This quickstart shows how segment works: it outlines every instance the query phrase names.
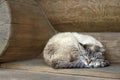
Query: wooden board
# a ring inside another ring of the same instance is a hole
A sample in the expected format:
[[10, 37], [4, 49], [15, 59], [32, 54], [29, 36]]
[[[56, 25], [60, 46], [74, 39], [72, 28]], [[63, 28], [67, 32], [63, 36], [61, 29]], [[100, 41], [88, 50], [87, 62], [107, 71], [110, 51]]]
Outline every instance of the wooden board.
[[41, 4], [43, 8], [46, 13], [46, 14], [56, 30], [61, 31], [72, 31], [93, 32], [120, 32], [120, 0], [87, 0], [38, 0], [40, 4]]
[[89, 76], [98, 77], [107, 78], [111, 78], [120, 79], [120, 64], [111, 64], [111, 66], [103, 68], [89, 69], [54, 69], [46, 65], [43, 60], [37, 59], [32, 59], [34, 60], [20, 61], [21, 62], [6, 63], [0, 65], [1, 68], [17, 69], [21, 69], [26, 70], [40, 72], [47, 72], [56, 73], [63, 74], [76, 75]]
[[85, 76], [72, 75], [62, 74], [53, 73], [43, 72], [34, 71], [22, 70], [10, 69], [6, 69], [0, 68], [0, 80], [12, 80], [16, 79], [17, 80], [22, 80], [20, 79], [25, 80], [118, 80], [120, 79], [116, 79], [104, 78], [93, 77]]

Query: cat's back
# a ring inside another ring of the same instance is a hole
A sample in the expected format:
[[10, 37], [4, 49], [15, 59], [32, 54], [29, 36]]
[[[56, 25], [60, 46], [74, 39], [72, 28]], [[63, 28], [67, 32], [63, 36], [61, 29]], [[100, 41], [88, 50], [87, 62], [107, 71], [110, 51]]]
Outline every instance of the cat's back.
[[76, 42], [76, 41], [72, 35], [71, 32], [66, 32], [64, 33], [59, 33], [55, 35], [49, 40], [47, 44], [54, 44], [65, 45], [69, 45], [75, 42]]
[[73, 47], [77, 47], [77, 43], [76, 39], [72, 36], [70, 32], [66, 32], [64, 33], [59, 33], [55, 35], [51, 38], [49, 40], [44, 49], [43, 54], [44, 52], [44, 57], [51, 55], [54, 55], [52, 54], [57, 53], [53, 56], [55, 57], [59, 57], [61, 56], [59, 55], [64, 56], [65, 54], [70, 55], [68, 54], [72, 46]]
[[54, 61], [61, 61], [62, 60], [69, 61], [70, 59], [71, 53], [70, 55], [72, 48], [73, 48], [77, 46], [76, 42], [77, 42], [75, 38], [72, 36], [70, 32], [66, 32], [64, 33], [59, 33], [55, 35], [49, 40], [44, 49], [43, 54], [44, 59], [47, 64], [51, 66], [54, 64]]
[[75, 35], [75, 37], [80, 43], [84, 45], [87, 44], [91, 44], [96, 45], [102, 47], [103, 47], [102, 43], [95, 38], [89, 35], [82, 34], [74, 32], [72, 33], [74, 37]]

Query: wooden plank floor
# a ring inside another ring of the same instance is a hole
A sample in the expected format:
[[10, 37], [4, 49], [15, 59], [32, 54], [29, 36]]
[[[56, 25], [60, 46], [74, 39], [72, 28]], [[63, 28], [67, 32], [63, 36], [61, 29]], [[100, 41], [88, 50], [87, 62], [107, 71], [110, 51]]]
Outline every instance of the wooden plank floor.
[[24, 70], [9, 69], [0, 69], [0, 80], [120, 80], [118, 79], [114, 79], [102, 78], [92, 77], [80, 76], [74, 75], [60, 74], [53, 73], [43, 72], [30, 71]]
[[42, 72], [48, 72], [53, 73], [66, 74], [73, 75], [77, 75], [82, 76], [80, 75], [85, 76], [91, 76], [96, 77], [109, 78], [120, 79], [120, 65], [119, 63], [113, 64], [112, 64], [108, 67], [103, 68], [89, 69], [54, 69], [46, 65], [42, 59], [32, 59], [34, 60], [19, 61], [10, 63], [6, 63], [2, 64], [1, 65], [0, 67], [3, 68], [19, 69], [27, 70], [31, 71]]

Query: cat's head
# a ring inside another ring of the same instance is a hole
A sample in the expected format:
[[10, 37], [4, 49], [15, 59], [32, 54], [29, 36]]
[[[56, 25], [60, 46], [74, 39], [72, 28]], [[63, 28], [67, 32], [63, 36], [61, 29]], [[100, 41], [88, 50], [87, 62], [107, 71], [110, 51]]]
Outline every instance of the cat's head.
[[84, 44], [84, 48], [87, 52], [85, 55], [85, 56], [87, 63], [91, 63], [90, 62], [95, 60], [98, 59], [104, 59], [103, 53], [104, 55], [105, 49], [102, 47], [98, 47], [100, 46], [90, 44], [86, 44], [85, 46]]

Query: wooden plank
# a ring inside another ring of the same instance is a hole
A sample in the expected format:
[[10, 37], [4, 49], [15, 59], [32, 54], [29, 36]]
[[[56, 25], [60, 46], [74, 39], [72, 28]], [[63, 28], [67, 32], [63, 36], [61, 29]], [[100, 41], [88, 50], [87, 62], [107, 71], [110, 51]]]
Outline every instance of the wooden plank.
[[18, 62], [8, 63], [1, 64], [0, 68], [1, 67], [2, 68], [17, 69], [20, 69], [32, 71], [43, 72], [47, 72], [56, 73], [63, 74], [76, 75], [89, 76], [98, 77], [107, 78], [111, 78], [120, 79], [120, 72], [119, 70], [120, 64], [112, 64], [111, 66], [103, 68], [89, 69], [54, 69], [50, 67], [46, 66], [46, 64], [44, 64], [43, 60], [38, 59], [35, 59], [31, 60]]
[[40, 5], [41, 4], [49, 19], [55, 28], [56, 30], [61, 31], [70, 31], [87, 32], [120, 32], [120, 0], [110, 0], [112, 1], [106, 0], [39, 0]]
[[67, 75], [63, 74], [50, 73], [46, 72], [39, 72], [31, 71], [23, 70], [9, 69], [0, 69], [0, 80], [14, 80], [14, 79], [18, 80], [22, 79], [23, 80], [120, 80], [118, 79], [113, 79], [103, 78], [93, 77], [83, 76], [69, 75], [65, 74]]

